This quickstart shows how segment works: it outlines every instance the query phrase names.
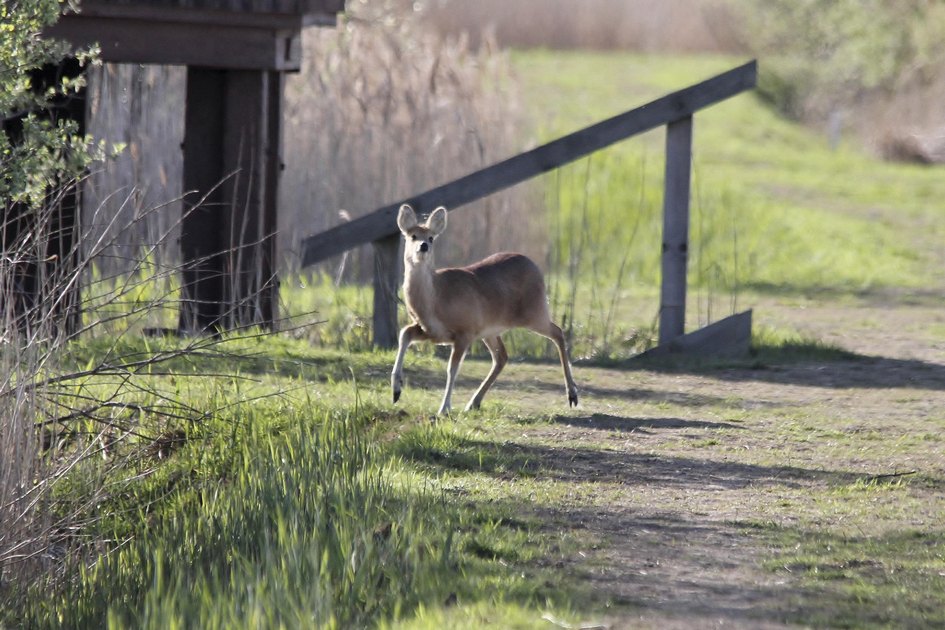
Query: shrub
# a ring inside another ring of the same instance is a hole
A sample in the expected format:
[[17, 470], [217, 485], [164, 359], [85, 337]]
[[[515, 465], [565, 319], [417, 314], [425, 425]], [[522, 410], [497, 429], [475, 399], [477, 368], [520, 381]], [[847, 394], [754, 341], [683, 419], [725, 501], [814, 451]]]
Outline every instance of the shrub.
[[842, 0], [825, 2], [778, 0], [760, 3], [735, 0], [749, 47], [763, 59], [758, 89], [762, 96], [788, 117], [819, 125], [829, 124], [836, 135], [843, 120], [885, 157], [929, 161], [945, 158], [945, 122], [937, 105], [945, 88], [945, 44], [945, 5], [918, 0], [897, 2]]

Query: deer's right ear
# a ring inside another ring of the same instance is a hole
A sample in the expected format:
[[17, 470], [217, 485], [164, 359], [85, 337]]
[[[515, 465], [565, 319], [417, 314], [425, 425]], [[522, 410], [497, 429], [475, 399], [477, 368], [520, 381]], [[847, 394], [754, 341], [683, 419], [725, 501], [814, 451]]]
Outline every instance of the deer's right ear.
[[401, 232], [406, 234], [409, 231], [417, 227], [418, 223], [415, 212], [409, 204], [403, 204], [399, 210], [397, 221], [397, 225]]

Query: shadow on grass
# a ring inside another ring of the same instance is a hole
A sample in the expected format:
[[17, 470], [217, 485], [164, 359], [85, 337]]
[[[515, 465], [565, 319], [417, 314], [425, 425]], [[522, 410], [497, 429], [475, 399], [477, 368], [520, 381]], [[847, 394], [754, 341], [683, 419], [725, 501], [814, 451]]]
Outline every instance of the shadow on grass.
[[[940, 555], [945, 536], [942, 531], [892, 532], [884, 535], [852, 537], [816, 530], [752, 522], [733, 522], [671, 512], [603, 507], [573, 508], [537, 507], [548, 530], [591, 531], [603, 541], [589, 562], [578, 557], [568, 558], [561, 567], [598, 605], [627, 607], [637, 619], [673, 620], [682, 627], [704, 627], [709, 619], [715, 624], [735, 623], [735, 627], [764, 627], [794, 624], [817, 627], [941, 627], [945, 622], [945, 583]], [[758, 556], [769, 558], [761, 564]]]
[[589, 416], [570, 416], [562, 415], [555, 417], [553, 421], [561, 424], [590, 429], [648, 434], [654, 432], [650, 430], [675, 429], [691, 429], [695, 430], [714, 429], [730, 429], [743, 430], [744, 427], [731, 423], [690, 420], [675, 418], [630, 418], [605, 414], [595, 413]]
[[679, 373], [703, 374], [722, 381], [751, 381], [825, 388], [854, 389], [884, 389], [903, 388], [945, 390], [945, 365], [920, 360], [887, 358], [880, 356], [867, 356], [813, 342], [754, 347], [751, 356], [741, 359], [700, 359], [680, 357], [653, 359], [632, 359], [620, 364], [619, 369]]
[[[735, 462], [674, 456], [665, 456], [574, 447], [557, 447], [509, 442], [501, 443], [470, 439], [449, 433], [441, 432], [433, 438], [428, 435], [418, 435], [415, 439], [405, 438], [398, 446], [398, 454], [410, 461], [454, 472], [479, 472], [505, 479], [528, 477], [575, 483], [598, 482], [626, 485], [660, 485], [723, 490], [740, 489], [752, 486], [771, 486], [802, 487], [813, 483], [837, 486], [851, 483], [864, 477], [851, 472], [810, 469], [790, 466], [762, 466]], [[629, 423], [652, 427], [654, 423], [649, 419], [638, 420], [628, 419]]]

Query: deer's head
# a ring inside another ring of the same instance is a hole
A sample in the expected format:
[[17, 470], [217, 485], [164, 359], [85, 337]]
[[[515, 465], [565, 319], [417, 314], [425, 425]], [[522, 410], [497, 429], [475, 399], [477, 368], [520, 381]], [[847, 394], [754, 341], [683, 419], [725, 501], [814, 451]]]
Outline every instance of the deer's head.
[[423, 224], [419, 223], [414, 210], [407, 204], [403, 204], [400, 208], [397, 221], [398, 226], [405, 239], [404, 259], [407, 264], [433, 263], [433, 242], [445, 229], [447, 224], [447, 210], [443, 207], [438, 207], [427, 219]]

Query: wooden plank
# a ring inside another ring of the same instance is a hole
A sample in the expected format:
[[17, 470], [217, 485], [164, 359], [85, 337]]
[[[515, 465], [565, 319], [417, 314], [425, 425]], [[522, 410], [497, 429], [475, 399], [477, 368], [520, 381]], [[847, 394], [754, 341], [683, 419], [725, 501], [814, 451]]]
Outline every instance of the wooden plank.
[[344, 0], [82, 0], [80, 10], [83, 15], [102, 15], [125, 16], [130, 15], [155, 16], [199, 14], [215, 15], [217, 20], [243, 20], [264, 19], [268, 16], [312, 16], [334, 22], [338, 14], [344, 12]]
[[271, 270], [267, 270], [265, 250], [271, 234], [265, 232], [265, 202], [267, 194], [267, 165], [266, 152], [268, 143], [269, 117], [269, 77], [272, 73], [256, 71], [228, 70], [225, 90], [223, 126], [224, 173], [230, 176], [224, 184], [224, 221], [222, 227], [225, 237], [228, 276], [225, 281], [227, 326], [238, 326], [272, 323], [265, 321], [262, 297], [271, 278]]
[[132, 18], [92, 17], [68, 15], [45, 31], [46, 35], [62, 39], [77, 47], [99, 43], [102, 61], [121, 63], [152, 63], [232, 69], [298, 71], [301, 63], [301, 48], [298, 42], [300, 36], [301, 22], [296, 28], [276, 29], [253, 26], [179, 22], [163, 20], [144, 20]]
[[667, 126], [664, 188], [663, 233], [661, 264], [661, 292], [659, 316], [659, 344], [663, 345], [684, 333], [687, 280], [689, 216], [692, 146], [692, 116], [671, 123]]
[[97, 6], [138, 7], [156, 7], [165, 11], [173, 9], [192, 9], [247, 13], [289, 13], [293, 14], [314, 13], [336, 14], [344, 11], [344, 0], [83, 0], [81, 7], [84, 11], [87, 5]]
[[185, 198], [186, 213], [182, 223], [181, 246], [183, 260], [183, 298], [180, 320], [181, 330], [199, 332], [236, 326], [260, 325], [271, 327], [277, 314], [278, 286], [275, 274], [275, 242], [278, 174], [281, 169], [281, 106], [283, 85], [281, 73], [273, 72], [189, 68], [184, 150], [184, 181], [186, 189], [199, 191]]
[[639, 355], [634, 358], [653, 358], [684, 354], [692, 356], [711, 357], [724, 357], [743, 356], [749, 353], [751, 343], [752, 311], [747, 311], [732, 315], [693, 332], [677, 337], [666, 344], [662, 344]]
[[396, 233], [396, 215], [401, 203], [410, 203], [418, 212], [427, 212], [442, 204], [451, 210], [583, 157], [633, 135], [691, 116], [696, 111], [754, 87], [757, 73], [756, 61], [752, 61], [722, 74], [556, 140], [446, 184], [407, 199], [388, 205], [345, 224], [304, 239], [302, 243], [302, 266], [312, 265], [359, 245], [377, 240]]

